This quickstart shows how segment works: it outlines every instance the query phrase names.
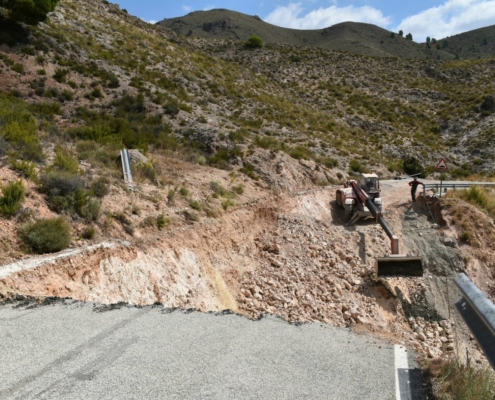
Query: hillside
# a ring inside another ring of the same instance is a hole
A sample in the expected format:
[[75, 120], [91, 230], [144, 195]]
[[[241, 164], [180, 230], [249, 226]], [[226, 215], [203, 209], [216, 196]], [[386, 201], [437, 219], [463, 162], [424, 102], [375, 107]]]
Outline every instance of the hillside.
[[430, 51], [423, 46], [399, 36], [391, 37], [391, 32], [370, 24], [350, 22], [341, 23], [324, 29], [316, 30], [297, 30], [278, 27], [265, 22], [258, 17], [223, 9], [216, 9], [208, 11], [196, 11], [182, 17], [161, 20], [158, 24], [168, 28], [182, 36], [239, 41], [245, 41], [253, 34], [260, 36], [268, 44], [284, 44], [294, 46], [313, 46], [324, 49], [381, 57], [392, 57], [450, 59], [452, 55], [441, 50]]
[[487, 27], [477, 29], [442, 39], [437, 42], [436, 47], [457, 57], [462, 59], [477, 58], [489, 58], [495, 56], [495, 24]]

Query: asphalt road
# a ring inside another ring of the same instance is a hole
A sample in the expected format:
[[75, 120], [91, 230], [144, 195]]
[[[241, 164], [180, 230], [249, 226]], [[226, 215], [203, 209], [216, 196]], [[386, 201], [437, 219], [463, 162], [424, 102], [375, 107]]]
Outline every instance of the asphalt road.
[[131, 307], [110, 310], [106, 307], [69, 301], [34, 308], [31, 304], [0, 304], [0, 399], [361, 399], [422, 399], [419, 394], [410, 394], [408, 381], [415, 377], [415, 372], [398, 364], [398, 348], [407, 366], [408, 353], [398, 347], [367, 336], [356, 335], [347, 330], [318, 323], [293, 325], [275, 317], [267, 317], [255, 322], [234, 314], [205, 314], [197, 312], [173, 311], [158, 307], [135, 308]]

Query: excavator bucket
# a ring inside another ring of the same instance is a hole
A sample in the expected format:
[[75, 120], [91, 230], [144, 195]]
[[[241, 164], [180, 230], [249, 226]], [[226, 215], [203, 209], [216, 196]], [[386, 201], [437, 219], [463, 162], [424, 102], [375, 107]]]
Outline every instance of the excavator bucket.
[[419, 277], [423, 276], [423, 261], [421, 257], [411, 257], [400, 255], [390, 255], [390, 256], [378, 258], [376, 260], [376, 275], [378, 278], [383, 277]]

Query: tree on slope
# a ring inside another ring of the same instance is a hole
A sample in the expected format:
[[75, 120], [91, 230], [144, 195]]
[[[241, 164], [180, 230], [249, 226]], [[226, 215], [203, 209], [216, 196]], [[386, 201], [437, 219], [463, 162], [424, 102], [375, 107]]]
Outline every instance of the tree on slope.
[[247, 41], [246, 45], [251, 48], [260, 48], [264, 47], [264, 43], [262, 38], [258, 36], [253, 34]]
[[8, 12], [8, 17], [14, 21], [26, 23], [32, 25], [36, 25], [37, 23], [45, 20], [48, 13], [54, 10], [59, 0], [0, 0], [0, 7], [5, 8]]

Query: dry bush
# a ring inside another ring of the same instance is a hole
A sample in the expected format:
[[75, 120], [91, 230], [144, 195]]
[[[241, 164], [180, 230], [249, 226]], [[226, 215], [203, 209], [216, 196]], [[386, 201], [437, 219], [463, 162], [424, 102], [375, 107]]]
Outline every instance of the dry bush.
[[486, 400], [495, 398], [495, 374], [490, 368], [472, 365], [469, 359], [466, 364], [462, 363], [459, 359], [437, 359], [430, 362], [428, 366], [428, 370], [432, 384], [433, 392], [436, 398], [440, 400]]

